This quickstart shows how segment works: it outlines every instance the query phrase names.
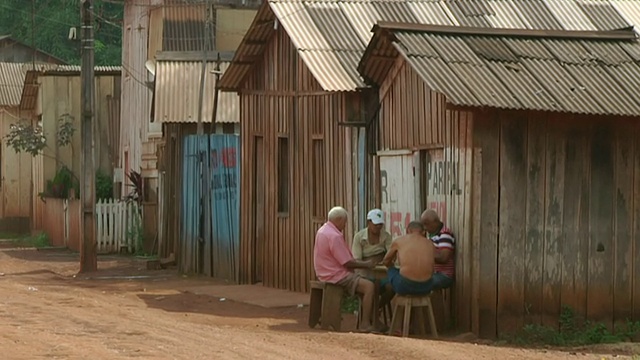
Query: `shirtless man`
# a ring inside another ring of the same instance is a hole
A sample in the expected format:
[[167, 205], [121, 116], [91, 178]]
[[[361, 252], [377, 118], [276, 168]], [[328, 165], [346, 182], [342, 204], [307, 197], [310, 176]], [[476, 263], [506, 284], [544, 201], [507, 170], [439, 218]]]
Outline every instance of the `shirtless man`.
[[[433, 289], [433, 283], [432, 276], [434, 269], [434, 246], [432, 242], [424, 236], [425, 230], [422, 222], [412, 221], [407, 228], [407, 235], [398, 238], [393, 242], [389, 251], [383, 260], [384, 265], [388, 267], [388, 278], [395, 293], [401, 295], [425, 295], [430, 293]], [[396, 268], [393, 264], [397, 256], [400, 269]]]

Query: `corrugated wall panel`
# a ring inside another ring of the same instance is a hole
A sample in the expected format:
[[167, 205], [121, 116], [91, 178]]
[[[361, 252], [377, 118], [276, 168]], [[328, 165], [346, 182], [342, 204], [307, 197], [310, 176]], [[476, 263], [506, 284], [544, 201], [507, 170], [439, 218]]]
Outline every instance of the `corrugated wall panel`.
[[[165, 123], [197, 123], [202, 62], [172, 61], [159, 61], [157, 65], [155, 93], [155, 109], [154, 113], [155, 121]], [[239, 123], [239, 97], [237, 93], [227, 92], [219, 92], [216, 123]], [[213, 72], [217, 66], [214, 62], [209, 62], [205, 73], [204, 106], [202, 113], [202, 121], [209, 124], [212, 119], [216, 81]], [[229, 62], [221, 62], [220, 69], [223, 73], [229, 66]]]

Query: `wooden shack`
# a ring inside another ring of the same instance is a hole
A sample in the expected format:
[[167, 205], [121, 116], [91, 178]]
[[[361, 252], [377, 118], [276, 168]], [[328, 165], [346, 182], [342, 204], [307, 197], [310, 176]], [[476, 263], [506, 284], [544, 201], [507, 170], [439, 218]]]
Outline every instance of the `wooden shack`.
[[40, 64], [43, 63], [63, 65], [68, 63], [57, 57], [35, 48], [28, 44], [19, 40], [11, 35], [0, 35], [0, 62], [17, 63], [29, 63], [31, 64], [36, 63]]
[[631, 319], [640, 320], [640, 136], [640, 100], [636, 95], [640, 87], [640, 45], [633, 30], [613, 30], [605, 26], [586, 31], [519, 30], [389, 23], [379, 23], [359, 66], [360, 73], [378, 89], [381, 103], [378, 150], [404, 151], [416, 158], [417, 189], [423, 206], [440, 209], [457, 235], [457, 253], [454, 315], [460, 331], [470, 330], [486, 338], [513, 332], [529, 322], [557, 326], [562, 307], [569, 306], [577, 316], [606, 324], [610, 329]]
[[[344, 54], [339, 51], [300, 51], [299, 48], [312, 49], [314, 40], [295, 27], [303, 12], [288, 16], [287, 3], [264, 2], [235, 54], [234, 60], [221, 80], [220, 89], [238, 92], [240, 97], [241, 139], [241, 237], [240, 278], [242, 282], [261, 282], [267, 286], [302, 291], [308, 290], [308, 281], [314, 278], [312, 255], [315, 232], [324, 223], [330, 206], [342, 205], [352, 214], [359, 214], [365, 202], [365, 185], [370, 181], [360, 169], [364, 168], [364, 157], [358, 157], [358, 148], [364, 147], [364, 131], [358, 127], [367, 116], [367, 99], [359, 89], [365, 85], [355, 71], [359, 53]], [[348, 226], [347, 238], [361, 225], [354, 217]], [[305, 24], [317, 32], [315, 25]]]
[[[35, 69], [29, 69], [24, 78], [24, 87], [21, 92], [20, 111], [25, 118], [42, 127], [47, 145], [41, 155], [32, 158], [33, 172], [33, 220], [35, 229], [44, 229], [47, 216], [51, 217], [55, 211], [47, 211], [46, 205], [40, 198], [47, 186], [47, 182], [53, 180], [58, 170], [65, 166], [77, 176], [81, 175], [81, 104], [80, 100], [81, 88], [80, 66], [68, 65], [40, 65]], [[120, 114], [119, 107], [121, 68], [114, 66], [96, 66], [95, 70], [96, 82], [96, 109], [95, 164], [97, 169], [108, 176], [112, 176], [120, 149], [119, 135], [120, 131]], [[58, 145], [57, 136], [60, 127], [69, 124], [74, 130], [70, 143], [65, 146]], [[55, 226], [59, 226], [59, 220], [51, 221]], [[62, 210], [62, 202], [58, 201], [60, 210]], [[50, 239], [55, 243], [58, 239]]]

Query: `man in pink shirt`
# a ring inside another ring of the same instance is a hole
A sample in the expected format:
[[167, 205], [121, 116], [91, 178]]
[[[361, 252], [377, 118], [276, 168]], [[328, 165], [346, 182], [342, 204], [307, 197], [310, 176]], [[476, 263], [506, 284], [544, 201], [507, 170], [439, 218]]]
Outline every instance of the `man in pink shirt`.
[[362, 297], [362, 316], [360, 326], [361, 330], [368, 331], [374, 330], [371, 324], [371, 318], [373, 307], [373, 299], [375, 290], [374, 283], [353, 272], [356, 268], [371, 268], [376, 265], [370, 261], [358, 261], [354, 259], [350, 250], [346, 243], [343, 232], [348, 220], [348, 213], [343, 207], [333, 207], [328, 214], [328, 221], [317, 231], [314, 248], [314, 264], [316, 275], [320, 281], [340, 285], [351, 295], [358, 294]]

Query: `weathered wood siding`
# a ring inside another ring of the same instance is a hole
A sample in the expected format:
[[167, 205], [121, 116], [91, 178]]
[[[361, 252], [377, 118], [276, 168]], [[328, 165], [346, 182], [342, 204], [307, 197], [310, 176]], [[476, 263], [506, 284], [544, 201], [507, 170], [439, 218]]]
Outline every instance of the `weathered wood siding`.
[[480, 232], [474, 234], [473, 242], [481, 248], [474, 260], [479, 264], [479, 287], [481, 295], [477, 311], [480, 335], [490, 336], [520, 328], [526, 323], [540, 323], [557, 327], [562, 306], [570, 306], [577, 316], [606, 324], [610, 328], [629, 319], [640, 320], [640, 247], [637, 242], [640, 236], [640, 130], [637, 119], [605, 118], [518, 112], [493, 112], [480, 115], [476, 118], [474, 137], [480, 153], [482, 174], [474, 186], [480, 193], [481, 205], [475, 209], [474, 217], [479, 217]]
[[[472, 159], [472, 112], [447, 109], [445, 97], [430, 90], [421, 79], [402, 58], [398, 59], [390, 71], [386, 79], [379, 87], [379, 95], [381, 100], [379, 150], [402, 150], [419, 151], [422, 160], [418, 166], [414, 166], [416, 176], [420, 178], [418, 192], [421, 196], [421, 209], [430, 208], [437, 210], [445, 223], [456, 234], [456, 281], [452, 297], [452, 316], [460, 330], [471, 330], [472, 274], [471, 212], [472, 198], [471, 187], [473, 166]], [[441, 301], [434, 301], [435, 305], [440, 307]]]
[[[121, 103], [121, 116], [119, 165], [126, 174], [132, 170], [141, 172], [144, 177], [157, 177], [156, 146], [161, 140], [161, 134], [154, 134], [150, 132], [151, 120], [152, 91], [145, 85], [145, 81], [153, 81], [153, 77], [145, 67], [146, 61], [154, 58], [155, 54], [149, 51], [158, 50], [158, 42], [161, 38], [162, 28], [157, 28], [160, 22], [155, 16], [153, 24], [150, 20], [150, 10], [162, 4], [162, 0], [145, 0], [138, 2], [125, 2], [123, 26], [123, 40], [122, 63], [123, 71], [121, 85], [122, 90]], [[122, 184], [122, 193], [126, 194], [130, 189], [127, 185], [129, 182], [125, 175]], [[150, 31], [154, 36], [149, 36]]]
[[[241, 247], [240, 278], [242, 282], [262, 282], [267, 286], [302, 291], [308, 290], [308, 281], [315, 278], [313, 267], [313, 249], [315, 232], [322, 225], [331, 206], [341, 205], [351, 212], [356, 211], [357, 193], [353, 176], [356, 158], [350, 149], [355, 148], [355, 131], [337, 124], [349, 120], [353, 112], [358, 113], [359, 97], [357, 93], [324, 93], [297, 53], [283, 29], [279, 27], [270, 41], [262, 61], [248, 77], [241, 93], [241, 135], [242, 139], [241, 184]], [[353, 221], [346, 232], [347, 239], [352, 239]]]
[[31, 187], [32, 179], [31, 156], [25, 153], [16, 153], [12, 147], [8, 145], [5, 136], [9, 134], [11, 125], [20, 122], [21, 115], [19, 111], [16, 107], [4, 108], [0, 107], [0, 194], [2, 197], [0, 207], [0, 218], [13, 218], [22, 217], [29, 218], [31, 215]]
[[402, 58], [398, 58], [385, 80], [380, 86], [379, 95], [381, 106], [380, 110], [379, 145], [379, 150], [414, 149], [444, 145], [445, 131], [444, 127], [445, 108], [444, 97], [439, 94], [432, 92], [422, 80]]
[[577, 316], [606, 324], [611, 328], [630, 319], [640, 319], [640, 204], [640, 127], [637, 119], [604, 118], [544, 113], [476, 110], [472, 113], [446, 106], [445, 97], [431, 91], [401, 58], [396, 63], [380, 88], [381, 108], [379, 149], [423, 151], [423, 161], [418, 168], [423, 181], [420, 190], [424, 207], [436, 208], [457, 237], [456, 272], [453, 315], [460, 331], [471, 330], [486, 338], [513, 332], [527, 323], [540, 323], [556, 327], [563, 306], [570, 306]]
[[[81, 173], [81, 162], [80, 155], [82, 150], [81, 143], [81, 104], [80, 100], [81, 78], [77, 76], [44, 76], [40, 77], [42, 91], [40, 96], [43, 128], [48, 146], [44, 150], [44, 164], [43, 173], [44, 181], [52, 180], [60, 166], [67, 166], [78, 177]], [[109, 122], [119, 120], [110, 116], [111, 104], [110, 99], [115, 96], [119, 98], [120, 76], [106, 75], [96, 77], [95, 152], [96, 166], [106, 174], [112, 174], [114, 160], [110, 145], [115, 145], [111, 139], [116, 138], [117, 134], [109, 133], [116, 128]], [[57, 145], [57, 134], [59, 127], [59, 119], [71, 119], [75, 131], [70, 145], [61, 147]]]

